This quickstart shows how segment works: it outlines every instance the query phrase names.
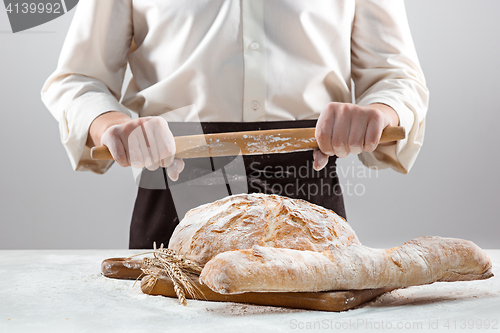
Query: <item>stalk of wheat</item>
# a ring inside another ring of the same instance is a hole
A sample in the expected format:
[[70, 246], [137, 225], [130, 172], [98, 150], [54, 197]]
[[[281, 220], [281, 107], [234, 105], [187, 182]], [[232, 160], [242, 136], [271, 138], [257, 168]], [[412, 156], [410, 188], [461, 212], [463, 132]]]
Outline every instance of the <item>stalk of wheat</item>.
[[134, 256], [152, 253], [154, 258], [143, 258], [141, 270], [144, 274], [151, 275], [145, 288], [150, 291], [154, 287], [158, 279], [167, 277], [172, 280], [174, 286], [174, 290], [181, 304], [186, 305], [186, 293], [195, 298], [199, 298], [204, 297], [202, 293], [193, 282], [193, 279], [197, 277], [201, 272], [202, 268], [194, 262], [177, 254], [172, 250], [165, 248], [163, 244], [157, 249], [156, 244], [154, 242], [154, 250]]

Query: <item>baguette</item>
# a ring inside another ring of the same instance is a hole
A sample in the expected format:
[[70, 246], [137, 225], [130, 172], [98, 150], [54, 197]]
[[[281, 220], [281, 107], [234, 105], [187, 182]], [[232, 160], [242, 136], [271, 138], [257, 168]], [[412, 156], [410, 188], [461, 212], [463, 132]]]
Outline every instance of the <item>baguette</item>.
[[438, 281], [461, 281], [491, 278], [491, 263], [480, 248], [471, 242], [457, 239], [434, 237], [421, 237], [405, 243], [402, 247], [386, 250], [373, 249], [359, 245], [354, 245], [343, 247], [333, 247], [328, 251], [323, 252], [303, 251], [289, 249], [255, 246], [251, 249], [230, 251], [219, 254], [205, 265], [200, 277], [200, 281], [216, 292], [223, 294], [237, 294], [247, 292], [257, 292], [318, 291], [387, 288], [398, 288], [432, 283]]

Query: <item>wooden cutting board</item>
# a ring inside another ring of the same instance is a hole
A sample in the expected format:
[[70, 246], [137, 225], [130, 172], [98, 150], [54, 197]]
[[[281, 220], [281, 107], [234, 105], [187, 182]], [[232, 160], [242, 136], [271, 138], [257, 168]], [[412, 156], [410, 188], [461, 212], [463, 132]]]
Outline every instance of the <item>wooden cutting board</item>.
[[[193, 280], [193, 284], [203, 293], [203, 297], [195, 298], [201, 300], [243, 303], [258, 305], [273, 306], [302, 309], [338, 312], [348, 310], [370, 301], [382, 294], [393, 289], [375, 289], [340, 291], [316, 292], [250, 292], [241, 294], [229, 295], [220, 294], [213, 291], [205, 285], [200, 284], [197, 280]], [[151, 277], [147, 275], [141, 281], [141, 288], [144, 293], [151, 295], [160, 295], [170, 297], [177, 297], [174, 291], [173, 284], [170, 279], [158, 279], [153, 288], [149, 290], [146, 286]], [[186, 298], [194, 298], [186, 294]]]
[[[354, 308], [370, 301], [382, 294], [395, 288], [388, 288], [357, 290], [316, 292], [251, 292], [242, 294], [230, 295], [225, 295], [214, 292], [206, 286], [201, 284], [197, 279], [192, 281], [204, 295], [197, 299], [215, 301], [244, 303], [258, 305], [273, 306], [302, 309], [339, 312]], [[101, 267], [102, 272], [106, 277], [122, 279], [137, 279], [142, 275], [140, 259], [114, 258], [103, 260]], [[145, 275], [141, 281], [141, 290], [145, 293], [151, 295], [159, 295], [177, 298], [174, 290], [172, 281], [169, 279], [158, 279], [154, 287], [148, 290], [146, 286], [151, 276]], [[186, 294], [187, 298], [192, 298], [192, 297]]]

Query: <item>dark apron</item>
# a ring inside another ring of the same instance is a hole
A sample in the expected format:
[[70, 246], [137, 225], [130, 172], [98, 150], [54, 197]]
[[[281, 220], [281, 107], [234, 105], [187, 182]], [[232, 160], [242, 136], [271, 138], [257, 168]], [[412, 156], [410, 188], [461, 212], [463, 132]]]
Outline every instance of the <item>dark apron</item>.
[[[186, 165], [177, 182], [173, 182], [167, 177], [165, 168], [160, 168], [155, 171], [143, 170], [131, 222], [129, 249], [151, 249], [154, 241], [158, 246], [162, 243], [167, 246], [170, 238], [179, 221], [179, 215], [183, 217], [186, 211], [203, 203], [212, 202], [228, 195], [235, 194], [244, 187], [248, 193], [258, 193], [275, 194], [305, 200], [332, 210], [346, 219], [344, 203], [338, 177], [336, 171], [336, 157], [330, 157], [328, 165], [322, 170], [318, 172], [313, 169], [312, 151], [284, 154], [246, 155], [237, 160], [233, 157], [199, 158], [183, 160]], [[170, 128], [175, 136], [205, 133], [216, 133], [274, 129], [315, 127], [316, 120], [265, 122], [253, 123], [234, 123], [224, 122], [195, 124], [191, 123], [169, 123]], [[240, 177], [231, 174], [232, 165], [236, 165], [240, 163]]]

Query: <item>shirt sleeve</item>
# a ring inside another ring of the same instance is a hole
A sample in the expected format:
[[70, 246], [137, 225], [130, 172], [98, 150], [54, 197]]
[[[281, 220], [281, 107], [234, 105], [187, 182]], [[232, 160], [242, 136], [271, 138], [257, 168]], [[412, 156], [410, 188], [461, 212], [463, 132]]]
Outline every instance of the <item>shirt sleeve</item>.
[[385, 104], [393, 108], [399, 116], [400, 124], [406, 131], [406, 139], [399, 141], [395, 145], [385, 146], [380, 146], [373, 152], [362, 152], [359, 157], [363, 164], [369, 167], [386, 168], [390, 167], [401, 173], [407, 173], [413, 165], [423, 143], [425, 126], [425, 118], [427, 110], [429, 93], [425, 81], [416, 53], [408, 24], [403, 0], [356, 0], [356, 11], [352, 31], [351, 50], [352, 76], [355, 87], [356, 104], [364, 106], [375, 103]]
[[90, 158], [90, 150], [86, 145], [89, 127], [93, 120], [98, 116], [109, 111], [116, 111], [130, 115], [130, 111], [120, 103], [122, 85], [126, 69], [128, 54], [131, 46], [133, 33], [131, 0], [86, 0], [79, 3], [64, 43], [56, 69], [45, 82], [41, 92], [42, 100], [59, 123], [60, 136], [74, 169], [81, 171], [89, 170], [98, 173], [104, 173], [111, 165], [113, 161], [95, 161]]

